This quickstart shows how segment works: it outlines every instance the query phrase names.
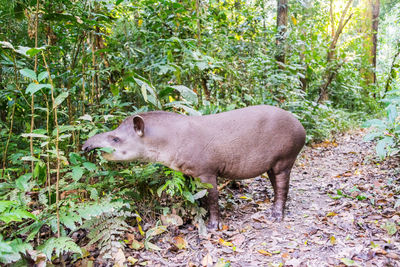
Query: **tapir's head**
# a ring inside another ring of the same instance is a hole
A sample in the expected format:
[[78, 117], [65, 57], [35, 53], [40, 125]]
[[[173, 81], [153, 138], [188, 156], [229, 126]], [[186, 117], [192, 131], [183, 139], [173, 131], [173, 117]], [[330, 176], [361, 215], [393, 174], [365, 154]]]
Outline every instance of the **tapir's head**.
[[114, 151], [110, 153], [104, 153], [104, 159], [111, 161], [131, 161], [139, 159], [143, 156], [144, 147], [143, 140], [145, 129], [143, 117], [137, 115], [136, 116], [130, 117], [123, 121], [119, 127], [112, 131], [95, 135], [86, 141], [82, 148], [83, 151], [88, 152], [97, 148], [110, 148]]

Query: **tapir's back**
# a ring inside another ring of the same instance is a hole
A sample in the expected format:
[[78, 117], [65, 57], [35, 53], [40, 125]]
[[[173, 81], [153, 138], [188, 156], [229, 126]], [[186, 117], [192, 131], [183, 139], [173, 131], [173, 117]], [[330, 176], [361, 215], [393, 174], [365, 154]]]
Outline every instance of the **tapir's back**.
[[290, 161], [294, 161], [305, 142], [305, 132], [303, 127], [299, 121], [290, 113], [279, 108], [265, 105], [254, 106], [217, 114], [198, 117], [192, 117], [200, 126], [203, 133], [206, 137], [202, 138], [205, 142], [205, 147], [202, 152], [212, 155], [212, 161], [219, 165], [220, 176], [224, 176], [232, 178], [249, 178], [254, 177], [269, 170], [277, 160], [286, 159]]

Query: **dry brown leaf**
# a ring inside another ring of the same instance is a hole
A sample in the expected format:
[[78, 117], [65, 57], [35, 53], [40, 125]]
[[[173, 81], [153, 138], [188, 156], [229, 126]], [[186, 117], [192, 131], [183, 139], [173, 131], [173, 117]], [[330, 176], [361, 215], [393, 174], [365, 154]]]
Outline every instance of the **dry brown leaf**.
[[183, 221], [181, 217], [179, 215], [173, 214], [170, 214], [166, 215], [161, 215], [160, 217], [163, 225], [168, 226], [172, 225], [179, 226], [183, 225]]
[[186, 249], [188, 245], [186, 240], [180, 236], [177, 236], [173, 238], [173, 245], [179, 249]]
[[203, 258], [201, 263], [203, 267], [209, 267], [213, 265], [213, 261], [211, 256], [208, 252], [204, 258]]
[[273, 255], [269, 252], [264, 250], [258, 250], [257, 252], [263, 255], [267, 256], [271, 256]]

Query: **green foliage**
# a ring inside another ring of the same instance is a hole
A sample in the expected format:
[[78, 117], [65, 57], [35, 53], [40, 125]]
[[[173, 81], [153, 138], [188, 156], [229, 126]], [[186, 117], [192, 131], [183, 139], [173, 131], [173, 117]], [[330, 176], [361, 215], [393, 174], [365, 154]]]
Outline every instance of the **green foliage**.
[[130, 227], [126, 222], [126, 218], [139, 216], [137, 214], [122, 210], [125, 208], [129, 208], [129, 205], [118, 202], [104, 202], [99, 205], [87, 205], [84, 211], [86, 221], [81, 227], [89, 232], [87, 236], [90, 240], [88, 245], [96, 244], [103, 258], [113, 258], [113, 254], [124, 247], [123, 240], [125, 232], [129, 231]]
[[51, 260], [54, 251], [55, 256], [59, 257], [60, 256], [67, 252], [71, 252], [76, 253], [82, 255], [82, 252], [80, 247], [74, 243], [74, 242], [71, 238], [67, 237], [58, 237], [60, 238], [51, 237], [44, 242], [44, 244], [40, 245], [37, 249], [41, 251], [46, 255], [47, 259]]
[[198, 178], [185, 177], [181, 172], [173, 171], [175, 170], [165, 169], [164, 174], [169, 177], [163, 185], [158, 188], [157, 193], [160, 198], [164, 190], [168, 195], [173, 196], [178, 196], [183, 197], [184, 200], [189, 202], [193, 204], [196, 200], [201, 198], [205, 196], [208, 188], [212, 188], [212, 185], [203, 183], [202, 184]]
[[373, 127], [373, 129], [370, 133], [365, 136], [365, 141], [377, 140], [376, 148], [376, 152], [379, 158], [383, 159], [388, 156], [392, 156], [398, 154], [400, 151], [400, 112], [399, 114], [400, 106], [400, 90], [395, 90], [387, 93], [386, 97], [382, 101], [386, 106], [386, 117], [379, 119], [374, 119], [366, 121], [363, 125], [363, 127]]
[[24, 242], [20, 239], [14, 239], [10, 241], [4, 241], [2, 235], [0, 235], [0, 263], [7, 264], [17, 261], [21, 259], [21, 254], [26, 254], [27, 250], [31, 250], [32, 249], [32, 245], [28, 243]]
[[[276, 46], [275, 3], [264, 1], [202, 1], [196, 11], [196, 1], [156, 1], [152, 0], [126, 1], [39, 1], [38, 48], [34, 48], [36, 1], [0, 1], [0, 41], [0, 60], [0, 179], [0, 232], [4, 238], [0, 242], [0, 258], [5, 264], [21, 260], [20, 254], [40, 243], [48, 259], [61, 256], [66, 251], [78, 253], [79, 244], [74, 244], [70, 234], [81, 228], [88, 229], [91, 244], [97, 244], [105, 256], [112, 257], [115, 250], [124, 247], [119, 241], [130, 224], [131, 217], [140, 216], [129, 212], [132, 207], [140, 214], [173, 209], [186, 218], [191, 217], [202, 226], [205, 210], [198, 206], [197, 200], [205, 196], [208, 185], [156, 164], [106, 163], [98, 150], [90, 160], [79, 152], [82, 142], [97, 133], [115, 129], [124, 117], [144, 111], [163, 109], [192, 115], [211, 114], [257, 104], [267, 104], [279, 106], [294, 113], [307, 129], [307, 142], [327, 139], [333, 133], [343, 131], [380, 112], [379, 97], [384, 95], [387, 76], [392, 77], [387, 87], [397, 91], [399, 65], [393, 58], [399, 30], [393, 27], [398, 19], [399, 4], [390, 4], [393, 8], [384, 7], [378, 55], [377, 84], [367, 85], [362, 73], [370, 67], [360, 28], [363, 19], [354, 19], [359, 12], [359, 5], [353, 5], [354, 15], [340, 38], [332, 62], [327, 61], [330, 36], [329, 1], [315, 1], [311, 4], [300, 1], [289, 1], [289, 12], [286, 36], [286, 63], [278, 63], [275, 57], [279, 52]], [[398, 92], [384, 98], [387, 114], [386, 119], [369, 121], [376, 125], [376, 132], [368, 137], [378, 139], [377, 151], [381, 157], [397, 153], [399, 148]], [[334, 74], [329, 89], [329, 102], [317, 103], [320, 89], [329, 74]], [[151, 242], [161, 228], [157, 226], [146, 235], [146, 247], [155, 249]], [[57, 207], [59, 214], [61, 238], [55, 238], [57, 231]], [[335, 12], [333, 20], [337, 24], [341, 14]], [[62, 166], [56, 170], [58, 155]], [[56, 187], [57, 170], [60, 184]], [[31, 133], [32, 111], [34, 123]], [[56, 115], [59, 135], [57, 140]], [[52, 102], [51, 88], [55, 94]]]

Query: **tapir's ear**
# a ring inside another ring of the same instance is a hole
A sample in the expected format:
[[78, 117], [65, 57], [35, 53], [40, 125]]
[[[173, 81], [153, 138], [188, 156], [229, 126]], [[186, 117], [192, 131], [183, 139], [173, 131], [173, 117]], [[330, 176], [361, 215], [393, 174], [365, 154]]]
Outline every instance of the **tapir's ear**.
[[138, 115], [137, 115], [133, 117], [133, 124], [134, 130], [138, 135], [138, 136], [142, 137], [144, 134], [144, 121], [142, 117]]

